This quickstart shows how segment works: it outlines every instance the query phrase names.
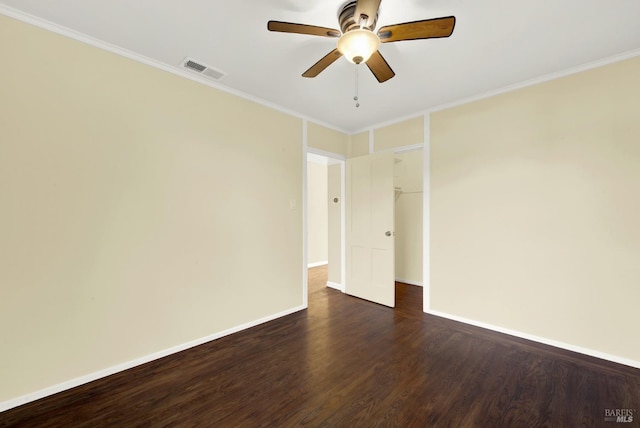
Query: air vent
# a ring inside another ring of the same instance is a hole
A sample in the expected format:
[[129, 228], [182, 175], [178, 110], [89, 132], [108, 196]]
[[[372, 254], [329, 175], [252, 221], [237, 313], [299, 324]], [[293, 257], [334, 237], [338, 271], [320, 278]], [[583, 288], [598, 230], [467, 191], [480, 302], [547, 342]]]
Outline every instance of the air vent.
[[187, 68], [200, 72], [200, 73], [207, 69], [207, 67], [203, 65], [197, 63], [191, 60], [189, 60], [183, 65]]
[[183, 60], [181, 65], [185, 68], [189, 70], [208, 77], [214, 80], [219, 80], [227, 74], [214, 68], [204, 64], [202, 62], [198, 62], [188, 57]]

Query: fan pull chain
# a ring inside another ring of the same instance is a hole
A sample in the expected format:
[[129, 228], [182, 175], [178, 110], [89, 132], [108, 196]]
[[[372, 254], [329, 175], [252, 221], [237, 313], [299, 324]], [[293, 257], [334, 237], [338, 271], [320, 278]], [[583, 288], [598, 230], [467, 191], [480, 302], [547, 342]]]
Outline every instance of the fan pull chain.
[[359, 101], [358, 92], [358, 77], [359, 75], [358, 70], [359, 68], [357, 64], [355, 66], [355, 94], [353, 98], [355, 102], [355, 106], [357, 109], [360, 105], [358, 99]]

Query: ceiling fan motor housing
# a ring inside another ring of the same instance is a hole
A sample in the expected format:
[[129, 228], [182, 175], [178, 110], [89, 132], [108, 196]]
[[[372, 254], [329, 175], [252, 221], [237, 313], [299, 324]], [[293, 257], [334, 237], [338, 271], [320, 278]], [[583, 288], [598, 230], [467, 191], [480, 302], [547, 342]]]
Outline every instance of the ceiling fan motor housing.
[[[357, 1], [353, 0], [346, 3], [340, 10], [338, 14], [338, 18], [341, 30], [343, 34], [354, 29], [360, 28], [360, 24], [357, 21], [355, 15], [356, 5]], [[364, 26], [363, 28], [373, 31], [376, 25], [378, 17], [378, 12], [376, 12], [376, 16], [372, 18], [372, 23], [368, 26]]]

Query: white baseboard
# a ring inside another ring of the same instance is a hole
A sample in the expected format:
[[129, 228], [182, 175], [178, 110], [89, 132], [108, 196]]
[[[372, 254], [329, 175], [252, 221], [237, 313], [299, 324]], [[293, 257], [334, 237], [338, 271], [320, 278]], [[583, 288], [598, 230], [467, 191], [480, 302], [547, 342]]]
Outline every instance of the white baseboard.
[[308, 263], [307, 267], [310, 268], [316, 267], [323, 266], [328, 264], [328, 261], [322, 261], [318, 262]]
[[640, 368], [640, 361], [636, 361], [629, 359], [574, 345], [517, 331], [501, 327], [478, 321], [472, 320], [457, 316], [437, 311], [430, 310], [426, 310], [425, 313], [479, 327], [498, 332], [540, 343], [586, 355], [636, 368]]
[[326, 286], [340, 291], [344, 293], [345, 291], [345, 289], [343, 285], [341, 284], [328, 281], [327, 282]]
[[405, 283], [411, 285], [423, 287], [423, 282], [408, 280], [406, 279], [396, 278], [395, 281]]
[[294, 308], [234, 327], [217, 333], [176, 346], [142, 357], [83, 376], [48, 387], [35, 392], [23, 395], [0, 403], [0, 412], [67, 390], [93, 381], [149, 362], [223, 337], [258, 325], [297, 312], [307, 308], [304, 306], [299, 306]]

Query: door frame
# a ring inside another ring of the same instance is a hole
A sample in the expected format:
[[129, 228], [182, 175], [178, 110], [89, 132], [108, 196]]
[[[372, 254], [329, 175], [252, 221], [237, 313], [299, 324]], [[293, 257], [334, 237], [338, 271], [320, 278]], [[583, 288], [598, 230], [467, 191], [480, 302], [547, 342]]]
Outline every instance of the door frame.
[[[341, 172], [341, 197], [343, 202], [341, 216], [342, 233], [341, 252], [341, 284], [344, 292], [346, 277], [346, 248], [345, 236], [346, 216], [344, 198], [346, 191], [346, 162], [347, 156], [310, 147], [307, 143], [307, 119], [302, 119], [302, 171], [303, 239], [302, 247], [303, 261], [303, 306], [308, 308], [307, 232], [307, 153], [313, 153], [340, 160], [343, 165]], [[430, 287], [430, 274], [431, 270], [430, 261], [430, 153], [431, 149], [430, 138], [430, 111], [422, 113], [424, 127], [423, 132], [423, 142], [416, 144], [387, 149], [396, 152], [400, 152], [419, 148], [423, 148], [423, 310], [426, 314], [430, 309], [431, 304]], [[368, 135], [368, 154], [374, 153], [374, 127], [369, 127], [366, 131]], [[385, 124], [386, 125], [402, 121], [399, 119]], [[384, 123], [377, 126], [384, 126]]]
[[303, 196], [302, 200], [303, 216], [303, 299], [303, 306], [308, 308], [308, 256], [307, 252], [308, 238], [308, 211], [307, 203], [308, 199], [307, 182], [307, 170], [308, 154], [315, 154], [339, 162], [341, 174], [340, 181], [340, 196], [341, 203], [340, 215], [341, 233], [340, 240], [341, 258], [340, 280], [341, 282], [339, 290], [344, 293], [346, 276], [346, 234], [345, 230], [346, 224], [346, 208], [345, 204], [346, 184], [346, 156], [339, 154], [322, 150], [307, 146], [306, 126], [304, 126], [303, 143]]

